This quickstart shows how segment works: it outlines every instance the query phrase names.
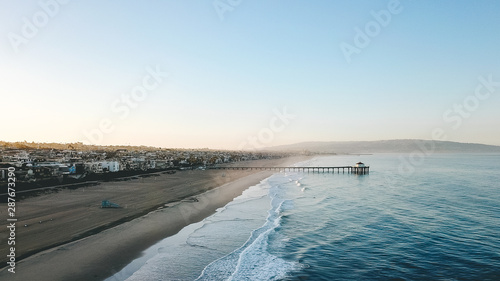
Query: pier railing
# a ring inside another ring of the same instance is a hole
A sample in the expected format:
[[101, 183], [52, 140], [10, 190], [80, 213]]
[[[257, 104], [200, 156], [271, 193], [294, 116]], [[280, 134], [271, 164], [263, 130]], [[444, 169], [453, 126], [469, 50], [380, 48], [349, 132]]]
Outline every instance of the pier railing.
[[360, 167], [352, 166], [325, 167], [267, 167], [245, 166], [246, 167], [240, 166], [241, 167], [235, 166], [215, 166], [213, 167], [208, 167], [208, 169], [223, 170], [266, 170], [273, 171], [308, 172], [313, 172], [334, 173], [336, 172], [340, 174], [340, 172], [344, 173], [361, 174], [369, 174], [369, 166]]

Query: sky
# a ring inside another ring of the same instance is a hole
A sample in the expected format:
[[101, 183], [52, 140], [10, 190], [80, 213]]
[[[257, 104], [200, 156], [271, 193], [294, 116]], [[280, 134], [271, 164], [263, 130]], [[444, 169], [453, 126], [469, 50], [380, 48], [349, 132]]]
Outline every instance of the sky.
[[396, 139], [432, 139], [500, 145], [500, 0], [473, 1], [455, 0], [432, 1], [390, 0], [343, 1], [329, 0], [306, 1], [222, 0], [198, 1], [62, 0], [14, 1], [0, 0], [0, 86], [3, 122], [0, 141], [69, 142], [108, 145], [142, 145], [178, 148], [250, 149], [308, 141], [362, 141]]

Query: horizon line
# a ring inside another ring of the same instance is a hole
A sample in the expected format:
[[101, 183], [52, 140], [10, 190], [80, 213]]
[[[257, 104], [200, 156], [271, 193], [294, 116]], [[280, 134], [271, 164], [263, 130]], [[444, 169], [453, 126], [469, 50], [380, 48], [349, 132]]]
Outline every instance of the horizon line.
[[500, 145], [482, 143], [472, 142], [465, 142], [446, 140], [435, 140], [423, 139], [409, 138], [407, 139], [390, 139], [368, 140], [333, 141], [307, 141], [264, 147], [256, 149], [235, 149], [221, 148], [199, 147], [170, 147], [146, 145], [120, 144], [88, 144], [81, 142], [37, 142], [33, 141], [29, 142], [25, 140], [21, 141], [6, 141], [0, 140], [0, 145], [4, 145], [1, 143], [15, 144], [17, 143], [22, 144], [55, 145], [78, 145], [90, 147], [131, 147], [140, 148], [138, 147], [161, 149], [184, 150], [212, 150], [256, 152], [265, 151], [270, 149], [293, 145], [296, 145], [310, 143], [344, 143], [367, 142], [401, 141], [424, 141], [441, 142], [477, 145], [483, 145], [487, 146], [500, 147]]

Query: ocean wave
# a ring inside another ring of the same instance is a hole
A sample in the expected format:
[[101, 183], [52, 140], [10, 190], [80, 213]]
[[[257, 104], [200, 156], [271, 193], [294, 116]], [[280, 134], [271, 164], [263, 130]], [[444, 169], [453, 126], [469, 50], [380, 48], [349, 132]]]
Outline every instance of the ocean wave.
[[276, 184], [270, 190], [269, 195], [271, 198], [271, 208], [268, 212], [268, 216], [264, 225], [261, 227], [252, 231], [250, 238], [239, 248], [230, 254], [215, 261], [207, 266], [196, 280], [278, 280], [284, 278], [288, 272], [299, 269], [301, 265], [297, 262], [284, 260], [284, 259], [270, 253], [268, 248], [269, 244], [269, 239], [274, 235], [281, 225], [282, 212], [293, 207], [293, 201], [281, 198], [280, 184]]

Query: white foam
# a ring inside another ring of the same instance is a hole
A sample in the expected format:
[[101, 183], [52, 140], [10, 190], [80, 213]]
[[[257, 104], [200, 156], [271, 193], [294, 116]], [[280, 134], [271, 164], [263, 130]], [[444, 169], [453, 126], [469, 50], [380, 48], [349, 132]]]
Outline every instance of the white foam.
[[243, 246], [226, 256], [213, 262], [205, 268], [197, 280], [276, 280], [284, 278], [288, 272], [295, 270], [300, 268], [300, 264], [295, 262], [285, 260], [275, 255], [269, 253], [268, 245], [270, 237], [275, 234], [278, 227], [280, 227], [282, 211], [293, 208], [293, 201], [282, 199], [279, 180], [274, 184], [269, 193], [271, 200], [271, 208], [268, 212], [268, 216], [264, 225], [253, 231], [250, 237]]
[[268, 250], [268, 244], [270, 235], [273, 234], [280, 225], [281, 218], [279, 215], [282, 206], [285, 201], [283, 200], [274, 211], [274, 214], [270, 213], [267, 223], [262, 227], [268, 229], [258, 236], [240, 255], [236, 269], [228, 280], [277, 280], [285, 277], [288, 272], [291, 271], [297, 267], [295, 262], [290, 262], [269, 253]]

